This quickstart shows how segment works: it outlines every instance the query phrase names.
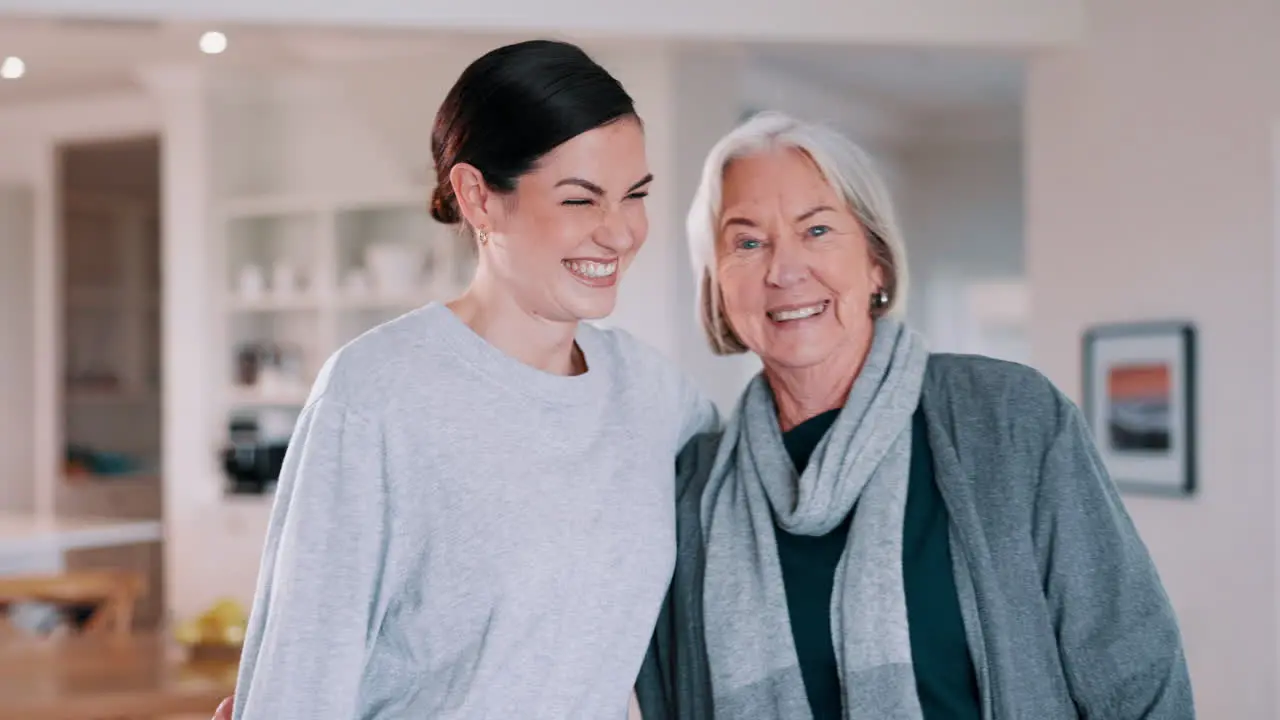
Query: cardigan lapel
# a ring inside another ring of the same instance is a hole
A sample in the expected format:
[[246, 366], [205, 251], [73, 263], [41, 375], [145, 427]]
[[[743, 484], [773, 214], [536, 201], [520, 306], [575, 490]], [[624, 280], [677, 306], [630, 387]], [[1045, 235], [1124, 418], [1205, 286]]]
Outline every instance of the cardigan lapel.
[[971, 654], [977, 672], [984, 720], [1014, 720], [1016, 713], [1006, 706], [1005, 695], [1001, 691], [999, 675], [992, 666], [993, 658], [1008, 657], [1007, 639], [1001, 637], [991, 620], [995, 614], [988, 609], [1004, 603], [999, 585], [988, 579], [996, 577], [991, 554], [973, 498], [974, 471], [959, 456], [954, 439], [963, 426], [955, 417], [955, 408], [949, 404], [945, 389], [932, 372], [927, 372], [921, 396], [930, 447], [933, 454], [935, 477], [949, 517], [949, 534], [956, 585]]

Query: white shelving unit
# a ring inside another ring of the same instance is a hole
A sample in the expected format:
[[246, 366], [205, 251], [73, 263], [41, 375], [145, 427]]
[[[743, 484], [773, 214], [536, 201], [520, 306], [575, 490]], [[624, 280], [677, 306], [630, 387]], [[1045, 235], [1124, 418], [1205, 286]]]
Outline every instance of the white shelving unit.
[[[408, 188], [387, 192], [340, 196], [291, 195], [238, 198], [218, 206], [216, 217], [225, 241], [224, 303], [228, 344], [227, 373], [229, 403], [232, 410], [268, 406], [302, 406], [321, 364], [338, 348], [371, 328], [431, 301], [448, 299], [458, 293], [472, 273], [475, 252], [470, 240], [433, 221], [426, 210], [431, 188]], [[371, 254], [384, 254], [383, 263], [370, 262]]]

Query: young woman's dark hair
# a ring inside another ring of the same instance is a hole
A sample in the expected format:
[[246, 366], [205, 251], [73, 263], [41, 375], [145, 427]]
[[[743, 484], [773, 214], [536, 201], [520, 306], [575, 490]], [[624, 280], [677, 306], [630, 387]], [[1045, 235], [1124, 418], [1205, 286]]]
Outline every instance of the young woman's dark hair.
[[460, 162], [474, 166], [493, 190], [511, 193], [519, 177], [531, 170], [542, 156], [573, 137], [635, 113], [634, 102], [618, 81], [580, 48], [566, 42], [535, 40], [500, 47], [482, 56], [465, 69], [438, 110], [432, 136], [432, 151], [438, 183], [431, 200], [431, 216], [441, 223], [456, 224], [462, 220], [449, 178], [452, 167]]

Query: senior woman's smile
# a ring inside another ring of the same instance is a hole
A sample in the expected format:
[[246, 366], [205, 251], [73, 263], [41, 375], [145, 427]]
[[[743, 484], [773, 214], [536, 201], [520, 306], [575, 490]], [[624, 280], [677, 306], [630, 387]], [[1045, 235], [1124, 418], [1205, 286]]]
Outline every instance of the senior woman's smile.
[[794, 327], [802, 321], [815, 318], [823, 313], [830, 305], [830, 300], [824, 300], [815, 304], [774, 308], [767, 311], [768, 316], [776, 323], [788, 327]]

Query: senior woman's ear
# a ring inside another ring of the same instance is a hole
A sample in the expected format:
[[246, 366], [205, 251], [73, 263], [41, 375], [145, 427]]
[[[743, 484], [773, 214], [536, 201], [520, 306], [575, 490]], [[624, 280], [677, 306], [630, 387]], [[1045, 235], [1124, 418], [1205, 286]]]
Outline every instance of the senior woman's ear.
[[872, 289], [869, 306], [872, 316], [877, 316], [885, 312], [891, 303], [890, 289], [886, 285], [886, 272], [877, 255], [869, 249], [870, 261], [868, 265], [868, 274], [869, 284]]

